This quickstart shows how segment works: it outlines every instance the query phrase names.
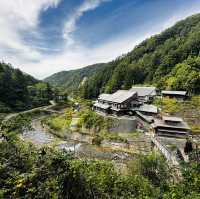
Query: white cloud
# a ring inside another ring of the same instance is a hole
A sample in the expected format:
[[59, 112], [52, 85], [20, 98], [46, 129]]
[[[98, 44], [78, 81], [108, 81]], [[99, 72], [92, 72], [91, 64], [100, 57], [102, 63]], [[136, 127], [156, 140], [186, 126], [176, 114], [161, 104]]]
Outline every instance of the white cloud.
[[3, 46], [6, 52], [2, 53], [2, 58], [8, 58], [7, 51], [8, 50], [12, 51], [10, 52], [15, 52], [19, 59], [25, 59], [35, 61], [41, 59], [41, 54], [30, 46], [26, 45], [23, 41], [21, 37], [21, 32], [26, 31], [33, 31], [34, 33], [39, 21], [39, 15], [41, 11], [46, 9], [49, 7], [56, 7], [60, 0], [36, 0], [32, 1], [28, 0], [1, 0], [0, 3], [0, 46]]
[[67, 43], [65, 44], [70, 45], [74, 44], [74, 42], [72, 36], [73, 33], [76, 29], [76, 24], [79, 18], [81, 18], [84, 13], [94, 9], [98, 7], [101, 3], [108, 1], [111, 1], [109, 0], [85, 0], [79, 7], [74, 10], [72, 15], [69, 18], [65, 24], [63, 34], [63, 36]]
[[41, 54], [40, 47], [32, 46], [25, 43], [21, 38], [21, 31], [30, 31], [37, 35], [37, 27], [39, 20], [39, 15], [43, 9], [44, 11], [49, 7], [56, 7], [61, 0], [0, 0], [0, 57], [6, 61], [12, 63], [14, 66], [19, 67], [24, 71], [33, 75], [38, 78], [42, 78], [58, 71], [78, 68], [90, 64], [109, 61], [120, 55], [129, 51], [137, 44], [146, 38], [163, 30], [172, 25], [178, 20], [182, 19], [192, 14], [200, 11], [200, 7], [194, 5], [186, 10], [177, 11], [175, 15], [163, 22], [154, 26], [145, 33], [138, 37], [135, 37], [132, 33], [122, 35], [116, 39], [116, 37], [100, 45], [93, 48], [86, 48], [83, 44], [77, 43], [73, 38], [73, 34], [76, 30], [78, 20], [87, 12], [95, 9], [103, 3], [110, 0], [86, 0], [78, 7], [73, 10], [73, 12], [66, 21], [63, 28], [63, 36], [65, 39], [66, 44], [63, 52], [58, 55], [47, 55]]

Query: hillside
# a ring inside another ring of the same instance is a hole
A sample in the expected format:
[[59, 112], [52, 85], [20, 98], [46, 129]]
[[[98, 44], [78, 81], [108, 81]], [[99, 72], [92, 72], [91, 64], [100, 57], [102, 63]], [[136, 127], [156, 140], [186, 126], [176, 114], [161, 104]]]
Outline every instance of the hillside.
[[24, 73], [18, 69], [14, 69], [11, 65], [3, 63], [0, 63], [0, 113], [7, 112], [19, 111], [47, 104], [52, 95], [52, 91], [49, 85], [45, 83], [43, 83], [37, 80], [31, 76]]
[[[89, 77], [80, 90], [81, 94], [84, 98], [95, 98], [101, 92], [112, 92], [121, 88], [128, 89], [134, 84], [152, 84], [162, 89], [172, 89], [187, 90], [192, 93], [200, 93], [200, 14], [197, 14], [179, 22], [172, 27], [159, 34], [152, 37], [144, 41], [133, 49], [131, 52], [109, 63], [102, 65], [105, 67], [99, 67], [96, 64], [93, 71], [92, 66], [73, 71], [57, 73], [45, 80], [57, 86], [64, 86], [67, 90], [76, 89], [85, 76]], [[88, 71], [92, 71], [89, 74]]]
[[106, 67], [106, 64], [102, 63], [98, 64], [96, 64], [85, 67], [80, 69], [67, 71], [63, 71], [56, 73], [51, 76], [50, 76], [43, 80], [55, 86], [61, 87], [65, 89], [70, 92], [77, 89], [83, 80], [88, 78], [92, 76], [96, 73], [101, 71], [102, 70]]

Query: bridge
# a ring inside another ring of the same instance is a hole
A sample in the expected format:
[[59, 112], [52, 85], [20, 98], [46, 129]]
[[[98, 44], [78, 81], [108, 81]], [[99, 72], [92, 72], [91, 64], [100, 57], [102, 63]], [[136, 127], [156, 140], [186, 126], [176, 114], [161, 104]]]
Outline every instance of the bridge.
[[151, 131], [150, 127], [151, 121], [148, 119], [151, 119], [151, 117], [145, 116], [141, 114], [139, 116], [137, 113], [138, 117], [137, 119], [140, 124], [142, 124], [145, 129], [148, 133], [146, 133], [146, 136], [149, 136], [153, 145], [154, 145], [154, 148], [158, 150], [165, 158], [169, 167], [172, 171], [171, 173], [175, 181], [179, 181], [182, 179], [181, 166], [178, 159], [177, 159], [176, 155], [171, 152], [167, 147], [166, 144], [162, 143], [155, 134]]
[[180, 181], [182, 178], [181, 166], [177, 158], [172, 152], [168, 150], [166, 146], [157, 139], [158, 138], [151, 135], [151, 140], [155, 147], [157, 149], [161, 152], [167, 161], [169, 167], [172, 171], [172, 177], [173, 177], [175, 181]]
[[156, 137], [151, 136], [151, 140], [159, 151], [163, 154], [169, 164], [173, 166], [179, 166], [179, 163], [175, 155], [167, 149], [165, 145], [160, 142]]

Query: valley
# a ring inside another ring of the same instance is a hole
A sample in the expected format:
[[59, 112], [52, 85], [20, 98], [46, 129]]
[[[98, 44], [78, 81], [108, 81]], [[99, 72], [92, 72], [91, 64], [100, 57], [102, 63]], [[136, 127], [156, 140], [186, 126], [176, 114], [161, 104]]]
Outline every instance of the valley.
[[[94, 64], [74, 70], [68, 70], [55, 73], [43, 80], [39, 80], [4, 62], [0, 62], [0, 198], [11, 199], [128, 199], [200, 199], [200, 53], [200, 14], [195, 14], [177, 23], [159, 34], [150, 37], [134, 47], [129, 53], [121, 55], [112, 61]], [[72, 33], [76, 30], [76, 22], [88, 11], [92, 11], [104, 1], [87, 1], [83, 5], [65, 27], [69, 29], [65, 34], [70, 38], [66, 39], [66, 46], [71, 54], [65, 59], [74, 58], [72, 51], [79, 47], [74, 44]], [[33, 52], [28, 60], [39, 64], [38, 71], [42, 70], [40, 63], [36, 58], [42, 56], [42, 52], [51, 48], [39, 47], [38, 53]], [[53, 51], [45, 54], [44, 59], [52, 54], [54, 50], [60, 52], [60, 42], [59, 49], [51, 49]], [[95, 51], [92, 47], [91, 53], [86, 53], [88, 60]], [[44, 7], [44, 11], [53, 12], [54, 8]], [[47, 32], [59, 28], [59, 23], [55, 28], [49, 27]], [[47, 69], [54, 71], [52, 62]], [[58, 36], [56, 32], [51, 39]], [[80, 49], [87, 52], [87, 48]]]

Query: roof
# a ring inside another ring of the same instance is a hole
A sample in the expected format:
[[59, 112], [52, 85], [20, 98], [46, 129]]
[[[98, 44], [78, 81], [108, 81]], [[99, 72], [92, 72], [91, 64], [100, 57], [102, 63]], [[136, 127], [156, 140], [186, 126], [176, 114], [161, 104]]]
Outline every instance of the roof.
[[162, 127], [170, 128], [175, 129], [181, 129], [190, 130], [190, 128], [187, 124], [185, 121], [184, 123], [184, 121], [173, 124], [166, 123], [164, 120], [156, 119], [155, 119], [153, 124], [152, 125], [153, 128]]
[[146, 122], [151, 123], [154, 121], [154, 118], [150, 116], [147, 116], [138, 111], [136, 111], [136, 114], [141, 118], [146, 121]]
[[104, 94], [99, 95], [99, 99], [103, 100], [107, 100], [106, 101], [110, 99], [111, 94], [106, 94], [102, 93]]
[[116, 103], [122, 103], [124, 102], [135, 95], [136, 95], [136, 92], [128, 90], [118, 90], [118, 91], [112, 94], [101, 94], [99, 97], [100, 100], [103, 100]]
[[130, 91], [137, 92], [137, 93], [139, 97], [150, 96], [155, 96], [156, 94], [156, 87], [132, 87], [130, 90]]
[[153, 105], [143, 104], [143, 105], [137, 108], [135, 108], [135, 110], [143, 112], [156, 113], [158, 113], [158, 108], [157, 107]]
[[187, 91], [163, 91], [160, 93], [168, 95], [183, 95], [183, 96], [187, 95]]
[[110, 106], [106, 104], [102, 104], [97, 102], [97, 103], [94, 104], [94, 106], [104, 109], [108, 109]]
[[172, 117], [164, 116], [161, 118], [165, 121], [179, 122], [183, 122], [182, 118], [176, 117]]

